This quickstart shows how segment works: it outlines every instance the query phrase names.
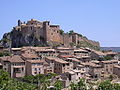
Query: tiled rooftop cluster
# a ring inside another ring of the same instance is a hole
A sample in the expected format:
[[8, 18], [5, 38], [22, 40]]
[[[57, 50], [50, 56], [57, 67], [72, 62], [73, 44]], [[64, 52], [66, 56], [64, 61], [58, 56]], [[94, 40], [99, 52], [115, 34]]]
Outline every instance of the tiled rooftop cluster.
[[[116, 59], [117, 53], [111, 51], [107, 52], [98, 51], [87, 48], [79, 48], [79, 49], [59, 47], [58, 48], [46, 47], [24, 47], [20, 48], [12, 48], [11, 51], [12, 55], [10, 56], [6, 56], [0, 57], [0, 68], [6, 70], [8, 73], [9, 71], [10, 76], [14, 78], [23, 77], [27, 75], [47, 74], [50, 73], [56, 73], [61, 76], [58, 78], [64, 82], [64, 87], [65, 87], [69, 86], [71, 82], [75, 82], [76, 83], [78, 82], [80, 78], [84, 78], [87, 80], [102, 79], [106, 78], [106, 75], [116, 74], [116, 75], [120, 76], [120, 70], [119, 61], [117, 57]], [[112, 60], [105, 60], [102, 58], [106, 56], [111, 56], [112, 58]]]

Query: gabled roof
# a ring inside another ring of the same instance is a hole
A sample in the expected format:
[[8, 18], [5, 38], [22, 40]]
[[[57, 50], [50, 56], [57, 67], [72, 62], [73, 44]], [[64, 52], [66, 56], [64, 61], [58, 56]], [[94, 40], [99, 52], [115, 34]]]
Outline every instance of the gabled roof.
[[79, 62], [81, 61], [75, 58], [67, 58], [66, 62], [68, 60], [72, 60], [74, 62]]
[[101, 51], [92, 50], [92, 52], [93, 52], [100, 56], [105, 56], [105, 54]]
[[66, 64], [69, 62], [65, 61], [62, 59], [55, 57], [45, 57], [49, 60], [52, 60], [59, 63]]
[[117, 60], [105, 60], [107, 61], [102, 61], [100, 62], [107, 63], [117, 63], [119, 61]]
[[39, 59], [37, 60], [27, 60], [27, 62], [34, 63], [44, 63], [44, 61]]
[[110, 51], [108, 52], [103, 52], [107, 55], [117, 55], [117, 52]]
[[71, 58], [75, 56], [71, 55], [59, 55], [59, 57], [64, 58]]
[[12, 55], [14, 56], [9, 56], [1, 57], [1, 60], [6, 61], [13, 62], [17, 62], [15, 63], [20, 62], [26, 62], [20, 57], [22, 56], [16, 55]]
[[32, 54], [25, 53], [21, 55], [21, 56], [25, 58], [30, 58], [28, 59], [33, 58], [39, 58], [36, 54]]

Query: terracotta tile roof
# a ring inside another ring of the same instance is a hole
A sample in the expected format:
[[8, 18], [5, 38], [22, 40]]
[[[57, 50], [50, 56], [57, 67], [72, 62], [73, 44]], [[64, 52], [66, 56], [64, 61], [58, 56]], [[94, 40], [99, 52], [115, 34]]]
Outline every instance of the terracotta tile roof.
[[66, 64], [69, 62], [65, 61], [62, 59], [55, 57], [45, 57], [49, 60], [52, 60], [59, 63]]
[[44, 61], [39, 59], [40, 60], [27, 60], [27, 62], [34, 63], [44, 63]]
[[21, 68], [25, 66], [25, 65], [21, 66], [13, 66], [13, 68]]
[[77, 67], [85, 67], [82, 65], [77, 65]]
[[3, 57], [0, 59], [4, 61], [15, 62], [26, 62], [20, 57], [22, 56], [16, 55], [12, 55], [14, 56], [9, 56]]
[[108, 51], [110, 52], [105, 52], [106, 55], [116, 55], [118, 53], [116, 52]]
[[74, 74], [76, 73], [72, 71], [67, 71], [67, 73], [75, 75]]
[[0, 60], [4, 61], [8, 61], [9, 56], [2, 56], [4, 57], [0, 57]]
[[79, 62], [81, 61], [75, 58], [67, 58], [67, 60], [71, 60], [75, 62]]
[[35, 54], [29, 54], [25, 53], [21, 55], [22, 57], [27, 58], [40, 58]]
[[100, 61], [94, 60], [90, 62], [95, 63], [97, 63], [95, 64], [100, 63]]
[[44, 62], [44, 66], [49, 66], [49, 62], [48, 64], [45, 60]]
[[120, 65], [113, 65], [115, 66], [113, 67], [120, 68]]
[[88, 65], [95, 68], [98, 68], [96, 67], [101, 68], [102, 68], [101, 65], [98, 65], [93, 63], [93, 64]]
[[58, 57], [66, 58], [70, 58], [75, 56], [69, 55], [61, 55]]
[[89, 52], [87, 50], [81, 49], [75, 49], [74, 52], [79, 52], [77, 51], [82, 52]]
[[100, 62], [107, 63], [112, 63], [116, 62], [117, 64], [118, 60], [105, 60], [107, 61], [102, 61]]
[[63, 51], [59, 51], [59, 53], [69, 53], [70, 51], [65, 50]]
[[74, 56], [79, 59], [80, 58], [90, 58], [90, 56]]
[[71, 50], [72, 48], [61, 47], [57, 47], [58, 50]]
[[55, 49], [37, 49], [34, 51], [39, 52], [52, 52], [50, 51], [55, 52]]
[[105, 56], [105, 54], [101, 51], [92, 50], [92, 52], [93, 52], [100, 56]]

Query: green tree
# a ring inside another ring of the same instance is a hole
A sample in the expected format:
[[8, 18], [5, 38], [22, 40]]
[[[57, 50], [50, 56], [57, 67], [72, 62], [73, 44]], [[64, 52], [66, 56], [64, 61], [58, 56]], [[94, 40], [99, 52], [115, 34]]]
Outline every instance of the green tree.
[[64, 31], [65, 30], [60, 29], [62, 30], [59, 30], [61, 35], [63, 35]]
[[109, 81], [111, 80], [106, 80], [102, 82], [101, 82], [99, 86], [98, 85], [98, 90], [115, 90], [113, 88], [113, 84]]
[[72, 82], [70, 85], [71, 90], [77, 90], [78, 85]]
[[62, 87], [62, 82], [59, 80], [57, 80], [54, 85], [54, 86], [56, 90], [60, 90], [64, 87]]
[[73, 34], [74, 32], [75, 31], [71, 30], [69, 31], [69, 35]]
[[86, 90], [87, 88], [87, 86], [85, 82], [85, 79], [80, 79], [80, 81], [78, 83], [78, 89], [81, 90]]
[[8, 52], [3, 51], [1, 52], [0, 53], [0, 57], [6, 56], [10, 56], [11, 54]]
[[120, 90], [120, 84], [116, 83], [114, 84], [113, 85], [113, 90]]
[[106, 60], [110, 60], [114, 59], [110, 56], [104, 56], [104, 58], [102, 59]]

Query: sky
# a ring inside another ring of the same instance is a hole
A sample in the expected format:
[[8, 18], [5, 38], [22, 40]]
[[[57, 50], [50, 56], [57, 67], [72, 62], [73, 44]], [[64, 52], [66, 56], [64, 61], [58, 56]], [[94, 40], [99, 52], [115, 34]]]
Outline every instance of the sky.
[[92, 40], [99, 41], [101, 46], [104, 47], [120, 47], [120, 0], [1, 0], [0, 3], [0, 38], [2, 38], [3, 34], [11, 31], [13, 27], [17, 25], [17, 20], [19, 19], [22, 21], [27, 21], [33, 18], [34, 19], [36, 19], [40, 21], [44, 21], [46, 20], [50, 21], [51, 24], [56, 24], [60, 25], [61, 29], [62, 29], [66, 32], [73, 30], [76, 32], [88, 37], [88, 38]]

